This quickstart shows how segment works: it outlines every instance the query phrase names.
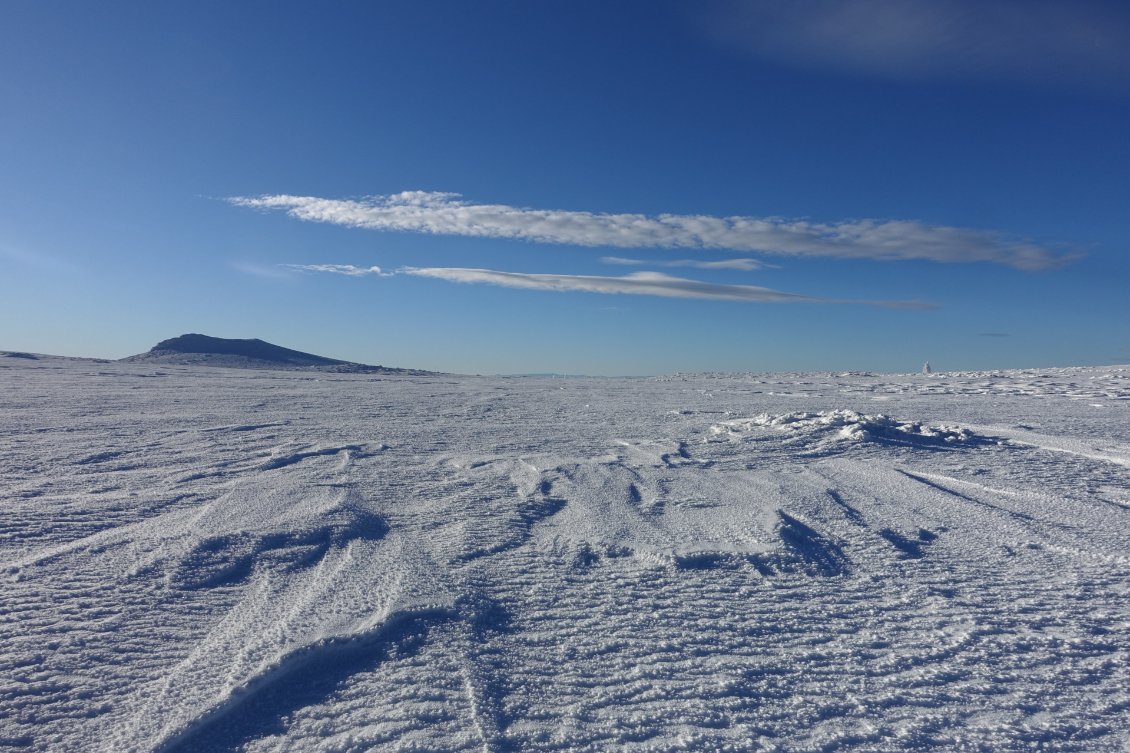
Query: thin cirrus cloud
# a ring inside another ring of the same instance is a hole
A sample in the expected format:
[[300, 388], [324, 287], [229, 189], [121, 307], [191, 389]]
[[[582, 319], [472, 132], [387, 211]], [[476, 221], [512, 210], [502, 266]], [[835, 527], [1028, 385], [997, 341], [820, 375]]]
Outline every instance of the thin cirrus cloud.
[[833, 223], [742, 216], [613, 214], [584, 211], [534, 209], [507, 205], [471, 203], [452, 193], [410, 191], [355, 200], [283, 195], [229, 198], [233, 205], [264, 210], [282, 210], [295, 219], [375, 230], [522, 240], [530, 242], [625, 248], [678, 248], [754, 252], [789, 256], [895, 260], [929, 260], [939, 262], [992, 262], [1030, 271], [1057, 266], [1068, 260], [1048, 248], [991, 231], [933, 225], [911, 220], [855, 220]]
[[[619, 277], [553, 274], [533, 274], [471, 268], [402, 267], [392, 272], [373, 273], [383, 277], [403, 275], [444, 280], [450, 282], [469, 284], [483, 284], [528, 290], [657, 296], [671, 298], [717, 300], [764, 303], [801, 303], [854, 304], [901, 308], [929, 309], [936, 305], [915, 301], [881, 301], [831, 299], [779, 291], [758, 286], [709, 283], [676, 277], [656, 272], [638, 272]], [[343, 270], [376, 269], [333, 264], [283, 265], [305, 271], [357, 275]]]
[[670, 260], [648, 260], [606, 256], [599, 260], [604, 264], [624, 266], [650, 266], [695, 268], [713, 270], [752, 271], [776, 267], [759, 260], [747, 258], [740, 258], [724, 260], [696, 260], [692, 259]]
[[10, 245], [0, 242], [0, 266], [5, 266], [9, 264], [32, 271], [50, 273], [69, 273], [79, 271], [79, 267], [69, 261], [46, 254], [30, 250], [22, 247]]
[[302, 272], [323, 272], [357, 277], [370, 275], [383, 276], [391, 276], [391, 274], [383, 272], [379, 266], [360, 267], [349, 264], [284, 264], [280, 266], [286, 269]]
[[266, 280], [286, 280], [289, 276], [283, 265], [266, 265], [254, 262], [238, 260], [232, 260], [227, 263], [230, 268], [242, 273], [248, 275]]
[[710, 5], [703, 15], [708, 35], [727, 47], [776, 62], [895, 79], [976, 79], [1042, 86], [1051, 85], [1122, 89], [1130, 70], [1130, 6], [1105, 0], [811, 0], [799, 4], [772, 0], [721, 0]]
[[933, 309], [937, 305], [918, 301], [833, 299], [779, 291], [759, 286], [711, 283], [676, 277], [657, 272], [636, 272], [621, 277], [579, 275], [522, 273], [473, 268], [419, 267], [404, 266], [388, 273], [377, 266], [362, 267], [349, 264], [280, 264], [281, 268], [294, 271], [338, 274], [353, 277], [367, 276], [392, 277], [402, 275], [437, 279], [463, 284], [484, 284], [519, 289], [564, 292], [582, 292], [608, 294], [644, 295], [671, 298], [717, 300], [765, 303], [800, 303], [853, 304], [909, 309]]

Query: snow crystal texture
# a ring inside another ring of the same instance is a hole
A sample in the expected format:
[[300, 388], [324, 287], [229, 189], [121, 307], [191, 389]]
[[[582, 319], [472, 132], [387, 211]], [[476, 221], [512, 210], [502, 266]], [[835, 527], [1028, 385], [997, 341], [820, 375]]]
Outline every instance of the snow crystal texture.
[[27, 751], [955, 751], [1126, 751], [1130, 742], [1130, 371], [1120, 367], [900, 376], [860, 374], [706, 375], [644, 380], [373, 376], [237, 370], [39, 357], [0, 359], [0, 749]]

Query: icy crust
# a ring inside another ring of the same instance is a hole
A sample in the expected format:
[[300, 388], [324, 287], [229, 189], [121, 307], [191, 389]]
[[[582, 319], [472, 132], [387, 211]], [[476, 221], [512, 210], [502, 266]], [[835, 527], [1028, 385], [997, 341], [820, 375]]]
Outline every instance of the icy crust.
[[1004, 376], [999, 391], [970, 398], [967, 377], [918, 379], [858, 374], [680, 380], [398, 379], [101, 363], [44, 357], [2, 359], [0, 376], [0, 749], [47, 751], [570, 751], [1058, 751], [1122, 753], [1130, 742], [1130, 547], [1129, 404], [1079, 398], [1064, 385], [1107, 383], [1102, 369]]
[[[162, 677], [140, 687], [124, 701], [131, 716], [105, 730], [107, 749], [126, 751], [161, 749], [190, 740], [195, 732], [233, 710], [247, 696], [344, 646], [378, 638], [388, 625], [416, 614], [447, 614], [454, 602], [424, 550], [390, 528], [355, 489], [329, 473], [316, 481], [291, 478], [283, 486], [268, 479], [238, 486], [215, 501], [195, 508], [168, 512], [139, 523], [110, 529], [12, 562], [5, 567], [10, 583], [39, 583], [53, 571], [96, 570], [116, 579], [121, 593], [144, 591], [154, 608], [175, 611], [185, 592], [241, 594], [182, 660], [166, 669]], [[336, 452], [310, 452], [307, 457], [337, 456], [338, 466], [351, 460], [349, 448]]]
[[725, 421], [709, 427], [712, 435], [734, 439], [748, 438], [751, 433], [766, 429], [774, 429], [794, 437], [807, 439], [818, 444], [845, 442], [869, 442], [928, 445], [974, 444], [985, 440], [967, 428], [946, 425], [932, 426], [916, 421], [898, 420], [883, 414], [862, 414], [852, 410], [840, 409], [820, 412], [796, 412], [776, 415], [764, 413], [750, 418]]
[[1130, 365], [1099, 367], [1081, 367], [987, 371], [957, 371], [905, 374], [877, 374], [869, 372], [771, 373], [734, 374], [730, 373], [680, 374], [658, 377], [655, 381], [712, 384], [724, 383], [736, 388], [745, 387], [759, 388], [762, 394], [798, 397], [839, 391], [856, 394], [870, 394], [877, 398], [892, 395], [947, 395], [1050, 398], [1063, 397], [1074, 400], [1130, 401]]

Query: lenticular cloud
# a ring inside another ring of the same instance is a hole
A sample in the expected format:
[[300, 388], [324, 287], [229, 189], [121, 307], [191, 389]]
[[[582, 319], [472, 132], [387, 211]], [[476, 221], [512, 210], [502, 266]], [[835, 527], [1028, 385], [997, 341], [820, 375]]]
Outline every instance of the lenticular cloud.
[[912, 220], [852, 220], [834, 223], [818, 223], [805, 220], [744, 216], [615, 214], [584, 211], [536, 209], [499, 204], [476, 204], [451, 193], [410, 191], [353, 200], [285, 195], [230, 198], [235, 206], [284, 211], [293, 218], [365, 229], [522, 240], [529, 242], [624, 248], [672, 248], [705, 249], [797, 256], [891, 260], [927, 260], [939, 262], [990, 262], [1028, 270], [1050, 268], [1067, 260], [1046, 247], [992, 231], [932, 225]]

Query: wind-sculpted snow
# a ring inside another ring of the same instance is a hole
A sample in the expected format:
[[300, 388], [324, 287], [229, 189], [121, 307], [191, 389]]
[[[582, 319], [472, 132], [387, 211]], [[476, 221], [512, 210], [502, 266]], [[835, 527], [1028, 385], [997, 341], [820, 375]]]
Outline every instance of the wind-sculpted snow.
[[710, 427], [713, 433], [734, 438], [765, 428], [775, 429], [789, 436], [790, 444], [807, 444], [819, 449], [840, 442], [881, 442], [914, 445], [938, 445], [984, 441], [968, 429], [948, 426], [927, 426], [915, 421], [900, 421], [882, 414], [868, 415], [842, 409], [815, 413], [797, 412], [779, 415], [761, 414], [749, 419], [730, 420]]
[[403, 378], [107, 363], [39, 356], [0, 363], [0, 750], [169, 751], [669, 751], [1123, 751], [1130, 747], [1130, 510], [1127, 368], [885, 376], [867, 374], [692, 376], [658, 380]]

